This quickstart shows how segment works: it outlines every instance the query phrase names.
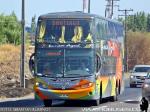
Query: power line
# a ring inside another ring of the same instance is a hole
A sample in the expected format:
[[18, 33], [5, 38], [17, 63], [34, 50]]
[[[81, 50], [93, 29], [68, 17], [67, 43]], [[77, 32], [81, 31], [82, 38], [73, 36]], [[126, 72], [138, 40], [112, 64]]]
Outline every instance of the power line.
[[127, 21], [128, 12], [130, 12], [134, 10], [132, 9], [126, 9], [120, 10], [121, 9], [117, 10], [125, 13], [122, 15], [118, 15], [120, 16], [124, 16], [125, 18], [125, 26], [124, 24], [125, 29], [125, 33], [124, 44], [125, 42], [124, 48], [125, 46], [124, 53], [125, 56], [124, 59], [125, 70], [127, 73], [128, 69], [128, 54], [127, 49], [128, 51], [127, 46], [127, 24], [126, 19]]

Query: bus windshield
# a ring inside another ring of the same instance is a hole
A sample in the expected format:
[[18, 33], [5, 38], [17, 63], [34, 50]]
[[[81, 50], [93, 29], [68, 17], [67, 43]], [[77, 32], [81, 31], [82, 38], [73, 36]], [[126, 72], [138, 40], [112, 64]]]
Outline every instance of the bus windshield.
[[37, 42], [49, 42], [54, 43], [52, 42], [65, 43], [69, 42], [78, 43], [83, 41], [89, 36], [90, 30], [90, 23], [92, 23], [88, 20], [84, 20], [80, 19], [82, 20], [72, 19], [50, 19], [48, 20], [43, 20], [39, 21], [38, 25]]
[[68, 77], [85, 76], [90, 75], [92, 74], [94, 70], [93, 67], [94, 69], [94, 65], [93, 54], [94, 54], [92, 49], [82, 49], [78, 48], [80, 49], [66, 49], [65, 52], [65, 65], [64, 63], [65, 67], [65, 76]]
[[[51, 55], [53, 56], [39, 56], [39, 60], [37, 62], [37, 72], [38, 74], [42, 74], [43, 76], [52, 77], [73, 77], [88, 76], [93, 74], [94, 72], [94, 62], [92, 56], [93, 51], [91, 50], [79, 50], [64, 49], [66, 50], [62, 50], [62, 51], [58, 57], [58, 53], [57, 56]], [[57, 51], [56, 49], [55, 52]], [[60, 51], [59, 49], [58, 51]], [[81, 53], [82, 51], [82, 55]], [[43, 54], [42, 52], [41, 54]]]
[[90, 57], [86, 56], [77, 56], [79, 57], [71, 56], [73, 57], [68, 57], [66, 58], [65, 69], [65, 75], [63, 76], [68, 77], [72, 77], [87, 76], [92, 75], [93, 72], [91, 64], [92, 65], [93, 65], [92, 63], [92, 59]]

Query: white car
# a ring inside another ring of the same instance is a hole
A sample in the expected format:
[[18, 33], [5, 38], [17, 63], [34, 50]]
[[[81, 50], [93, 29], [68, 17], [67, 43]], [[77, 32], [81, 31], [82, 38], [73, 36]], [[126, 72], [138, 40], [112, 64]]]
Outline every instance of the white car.
[[150, 70], [150, 65], [135, 65], [131, 73], [130, 78], [130, 87], [136, 87], [138, 85], [142, 85], [143, 84], [145, 79], [147, 76], [147, 74]]

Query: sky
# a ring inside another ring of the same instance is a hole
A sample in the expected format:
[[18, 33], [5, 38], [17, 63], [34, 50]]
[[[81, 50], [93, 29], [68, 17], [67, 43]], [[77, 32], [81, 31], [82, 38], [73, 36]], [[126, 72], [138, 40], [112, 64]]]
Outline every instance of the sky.
[[[26, 25], [30, 25], [31, 23], [31, 18], [35, 15], [37, 20], [39, 15], [48, 13], [52, 12], [56, 12], [73, 11], [83, 11], [83, 0], [25, 0], [25, 15]], [[130, 14], [133, 14], [137, 12], [143, 11], [147, 13], [150, 13], [150, 0], [120, 0], [119, 2], [115, 2], [116, 5], [119, 5], [119, 9], [133, 9], [133, 12], [128, 13]], [[0, 14], [2, 13], [6, 15], [12, 14], [11, 13], [13, 10], [17, 16], [20, 21], [21, 19], [21, 1], [23, 0], [0, 0]], [[104, 0], [91, 0], [91, 13], [96, 14], [103, 16], [105, 15], [105, 9], [107, 2]], [[119, 15], [123, 14], [123, 12], [118, 12], [118, 7], [115, 7], [114, 10], [114, 18], [117, 18], [119, 13]]]

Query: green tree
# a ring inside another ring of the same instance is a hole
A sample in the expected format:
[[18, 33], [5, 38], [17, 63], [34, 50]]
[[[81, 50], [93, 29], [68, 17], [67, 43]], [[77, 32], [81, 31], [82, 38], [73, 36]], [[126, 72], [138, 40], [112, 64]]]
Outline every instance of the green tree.
[[147, 19], [148, 19], [146, 14], [144, 13], [146, 12], [137, 12], [137, 13], [131, 16], [128, 16], [127, 19], [127, 30], [129, 31], [133, 31], [136, 32], [134, 31], [146, 32], [147, 30]]
[[127, 30], [133, 30], [135, 26], [134, 21], [134, 16], [128, 16], [127, 21]]
[[148, 14], [147, 19], [147, 31], [150, 32], [150, 14]]
[[6, 41], [7, 40], [5, 35], [4, 34], [4, 28], [5, 30], [4, 26], [5, 20], [4, 22], [5, 19], [3, 14], [1, 14], [0, 17], [0, 43], [5, 43]]
[[147, 18], [144, 12], [141, 12], [140, 18], [141, 24], [141, 31], [146, 31], [147, 27], [146, 29], [147, 25]]
[[34, 16], [33, 18], [32, 16], [31, 27], [31, 33], [35, 33], [36, 27], [36, 16]]
[[0, 44], [7, 43], [15, 44], [16, 45], [20, 44], [21, 27], [21, 25], [16, 16], [14, 12], [13, 11], [11, 15], [4, 16], [6, 15], [1, 14], [0, 17]]

